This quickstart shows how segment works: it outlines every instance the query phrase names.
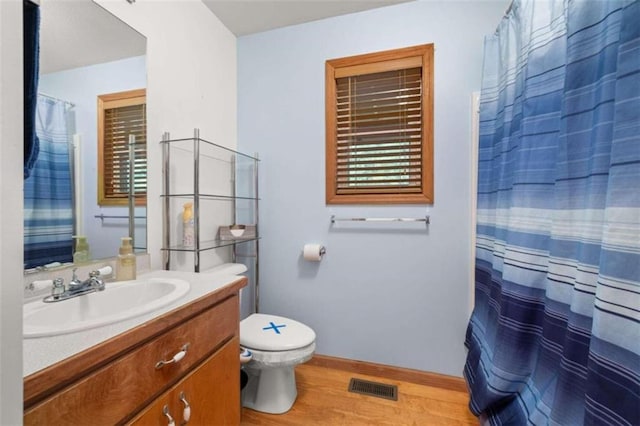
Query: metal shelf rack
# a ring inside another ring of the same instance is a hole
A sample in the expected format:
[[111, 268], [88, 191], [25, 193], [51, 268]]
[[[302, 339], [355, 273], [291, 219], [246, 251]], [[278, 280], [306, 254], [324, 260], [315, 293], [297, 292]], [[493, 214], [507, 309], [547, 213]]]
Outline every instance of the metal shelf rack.
[[[161, 141], [162, 149], [163, 189], [162, 195], [163, 201], [163, 264], [165, 270], [170, 270], [172, 253], [177, 252], [191, 252], [194, 256], [194, 272], [200, 272], [200, 253], [223, 247], [232, 247], [232, 261], [236, 262], [236, 256], [240, 257], [253, 258], [255, 281], [254, 293], [255, 311], [257, 312], [258, 303], [259, 251], [258, 210], [259, 199], [258, 192], [258, 165], [260, 161], [256, 155], [252, 156], [209, 141], [200, 137], [199, 129], [194, 129], [194, 135], [190, 138], [171, 139], [169, 133], [164, 133]], [[255, 221], [255, 235], [249, 238], [201, 240], [201, 212], [200, 205], [202, 201], [227, 201], [232, 203], [232, 217], [235, 223], [237, 212], [237, 204], [241, 199], [252, 204]], [[215, 193], [206, 193], [201, 191], [200, 170], [201, 157], [206, 156], [201, 151], [203, 143], [207, 147], [213, 147], [227, 152], [231, 157], [230, 195]], [[171, 200], [176, 198], [193, 199], [194, 245], [189, 247], [179, 244], [171, 244]], [[171, 193], [171, 168], [172, 154], [173, 150], [180, 150], [184, 154], [193, 156], [193, 192], [187, 192]], [[253, 194], [238, 196], [236, 186], [237, 160], [240, 157], [252, 164]], [[236, 245], [248, 243], [255, 242], [255, 251], [252, 255], [237, 254]], [[188, 144], [192, 143], [189, 149], [183, 148], [184, 144]]]

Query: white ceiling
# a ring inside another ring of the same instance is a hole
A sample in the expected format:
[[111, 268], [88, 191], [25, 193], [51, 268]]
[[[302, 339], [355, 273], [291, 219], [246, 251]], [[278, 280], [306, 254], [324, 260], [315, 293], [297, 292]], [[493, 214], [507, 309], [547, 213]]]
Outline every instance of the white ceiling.
[[88, 0], [42, 0], [40, 8], [41, 15], [40, 34], [40, 73], [43, 74], [122, 59], [130, 57], [144, 55], [146, 50], [146, 38], [92, 1]]
[[205, 5], [223, 22], [225, 26], [237, 36], [245, 35], [297, 24], [313, 21], [330, 17], [358, 12], [414, 0], [275, 0], [202, 0]]
[[[40, 72], [43, 74], [143, 55], [146, 48], [146, 39], [134, 30], [91, 0], [41, 0], [40, 55]], [[286, 26], [382, 7], [414, 0], [214, 0], [203, 0], [204, 4], [237, 36], [249, 34]]]

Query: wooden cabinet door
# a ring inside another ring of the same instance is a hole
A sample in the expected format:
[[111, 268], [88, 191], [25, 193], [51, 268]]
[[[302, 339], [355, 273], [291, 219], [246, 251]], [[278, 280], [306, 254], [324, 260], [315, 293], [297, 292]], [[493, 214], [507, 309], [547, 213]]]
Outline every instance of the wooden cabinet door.
[[[136, 412], [146, 401], [167, 389], [167, 384], [183, 378], [185, 372], [202, 362], [215, 346], [234, 335], [238, 326], [238, 298], [231, 297], [212, 308], [165, 332], [154, 339], [79, 380], [51, 397], [25, 411], [24, 425], [95, 425], [111, 425], [122, 422]], [[188, 352], [181, 361], [156, 369], [157, 361], [170, 359], [188, 342]]]
[[[141, 412], [130, 424], [138, 426], [155, 425], [168, 425], [168, 419], [163, 413], [163, 408], [167, 406], [176, 426], [187, 425], [240, 425], [240, 381], [239, 342], [236, 336], [197, 368]], [[191, 415], [189, 421], [185, 423], [184, 414], [185, 404], [179, 399], [182, 393], [190, 407]]]

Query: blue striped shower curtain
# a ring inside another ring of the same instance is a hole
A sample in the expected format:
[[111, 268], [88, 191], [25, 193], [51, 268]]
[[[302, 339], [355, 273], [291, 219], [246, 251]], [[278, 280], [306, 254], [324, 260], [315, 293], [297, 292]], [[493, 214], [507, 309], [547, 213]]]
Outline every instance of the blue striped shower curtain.
[[65, 102], [38, 96], [35, 122], [37, 134], [40, 144], [39, 154], [30, 175], [24, 182], [24, 268], [31, 268], [53, 262], [72, 262], [73, 205], [71, 173], [69, 155], [69, 139], [67, 121], [67, 106]]
[[466, 344], [469, 350], [464, 372], [471, 393], [470, 409], [489, 425], [640, 425], [640, 1], [516, 0], [495, 33], [486, 40], [480, 119], [475, 308], [467, 330]]

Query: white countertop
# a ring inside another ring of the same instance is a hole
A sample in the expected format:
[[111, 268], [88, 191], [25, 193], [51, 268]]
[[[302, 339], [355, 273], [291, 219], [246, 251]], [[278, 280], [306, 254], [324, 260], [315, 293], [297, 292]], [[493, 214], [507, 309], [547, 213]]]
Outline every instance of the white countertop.
[[[163, 307], [151, 312], [119, 322], [100, 327], [72, 333], [49, 337], [23, 339], [23, 377], [27, 376], [126, 331], [146, 322], [162, 314], [170, 311], [212, 292], [229, 285], [239, 277], [237, 275], [223, 274], [194, 273], [162, 270], [139, 274], [137, 278], [166, 278], [181, 279], [190, 282], [190, 289], [183, 297]], [[118, 286], [117, 282], [107, 283], [107, 290], [110, 285]], [[56, 303], [66, 303], [62, 301]]]

